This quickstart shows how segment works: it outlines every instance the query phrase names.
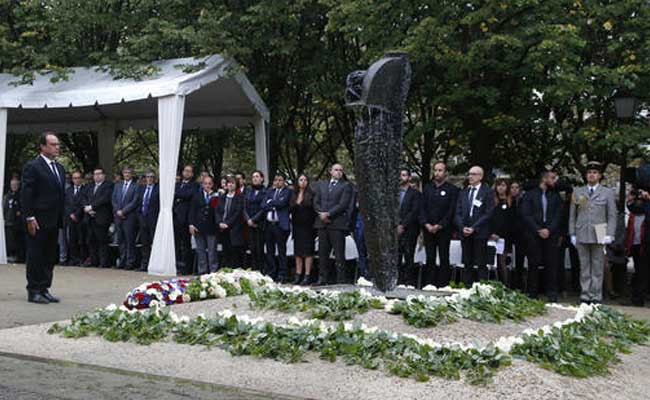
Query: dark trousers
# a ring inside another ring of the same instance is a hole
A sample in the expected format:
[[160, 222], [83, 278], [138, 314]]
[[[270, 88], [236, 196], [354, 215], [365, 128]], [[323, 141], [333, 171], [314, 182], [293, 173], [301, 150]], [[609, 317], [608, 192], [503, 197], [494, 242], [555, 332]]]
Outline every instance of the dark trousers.
[[231, 241], [230, 236], [226, 231], [221, 236], [221, 243], [223, 247], [223, 261], [222, 265], [226, 267], [235, 269], [243, 267], [244, 246], [233, 246]]
[[[443, 287], [448, 285], [451, 277], [450, 256], [450, 246], [452, 235], [452, 230], [443, 230], [433, 234], [424, 229], [423, 236], [426, 254], [427, 265], [425, 277], [423, 285], [432, 284], [438, 287]], [[436, 265], [437, 255], [440, 260], [440, 265]]]
[[68, 246], [68, 261], [73, 265], [77, 265], [83, 262], [85, 257], [84, 250], [84, 238], [82, 230], [82, 224], [80, 223], [68, 222], [64, 228]]
[[174, 221], [174, 230], [175, 248], [177, 271], [180, 275], [191, 274], [193, 271], [193, 252], [191, 246], [191, 236], [189, 232], [189, 226], [185, 223]]
[[251, 253], [252, 266], [253, 270], [260, 271], [264, 270], [265, 257], [264, 252], [264, 246], [265, 240], [264, 227], [263, 222], [259, 223], [257, 228], [249, 227], [248, 232], [248, 246]]
[[[527, 287], [527, 292], [530, 297], [536, 298], [539, 290], [539, 284], [542, 279], [547, 296], [551, 301], [556, 301], [558, 297], [558, 283], [559, 255], [559, 239], [556, 237], [550, 237], [547, 239], [543, 239], [537, 235], [527, 234], [528, 241], [527, 254], [529, 261]], [[541, 266], [544, 267], [543, 272], [539, 271]], [[540, 279], [540, 273], [544, 275]]]
[[151, 250], [155, 232], [155, 224], [150, 224], [146, 218], [142, 215], [138, 213], [138, 221], [140, 237], [141, 249], [141, 256], [140, 269], [147, 269], [148, 267]]
[[[283, 280], [288, 278], [288, 272], [286, 250], [286, 243], [289, 233], [281, 228], [278, 223], [268, 223], [265, 230], [266, 248], [266, 269], [265, 274], [276, 280]], [[276, 264], [276, 248], [278, 253]]]
[[512, 236], [512, 247], [514, 250], [515, 255], [514, 264], [514, 270], [512, 277], [509, 281], [511, 288], [522, 290], [524, 289], [524, 283], [523, 279], [524, 275], [524, 263], [526, 256], [527, 241], [523, 231], [516, 231]]
[[478, 238], [473, 235], [465, 238], [461, 241], [462, 253], [462, 257], [464, 268], [463, 278], [466, 286], [470, 287], [474, 281], [474, 267], [478, 267], [478, 280], [483, 280], [488, 279], [487, 262], [487, 254], [488, 252], [487, 239], [483, 238]]
[[645, 298], [648, 288], [650, 276], [650, 261], [648, 257], [648, 253], [650, 250], [650, 243], [644, 243], [641, 245], [636, 245], [632, 246], [631, 250], [634, 266], [634, 274], [632, 288], [632, 300], [633, 304], [640, 306], [645, 304]]
[[57, 261], [58, 247], [58, 234], [59, 230], [57, 227], [51, 228], [41, 228], [36, 231], [36, 236], [26, 235], [26, 252], [27, 250], [26, 266], [27, 290], [31, 292], [41, 292], [51, 287], [53, 275], [54, 265]]
[[345, 233], [343, 230], [331, 229], [319, 229], [318, 233], [319, 243], [319, 280], [322, 282], [330, 282], [330, 277], [332, 273], [330, 254], [333, 248], [335, 257], [336, 283], [345, 283]]
[[109, 225], [101, 225], [97, 224], [92, 220], [88, 226], [88, 245], [91, 265], [98, 266], [107, 267], [110, 265], [109, 256], [109, 249], [108, 247], [109, 239], [108, 235]]
[[414, 256], [417, 243], [417, 239], [419, 232], [417, 229], [408, 229], [398, 238], [398, 267], [399, 277], [398, 282], [410, 285], [417, 285], [417, 271], [414, 264]]
[[13, 225], [9, 225], [5, 227], [5, 235], [6, 239], [7, 255], [15, 257], [15, 263], [21, 263], [25, 261], [25, 231], [21, 228], [25, 222], [21, 221], [16, 223]]
[[120, 256], [118, 268], [131, 268], [135, 267], [136, 261], [136, 248], [135, 244], [136, 238], [136, 232], [137, 218], [135, 214], [130, 214], [125, 219], [115, 218], [115, 227], [117, 234]]

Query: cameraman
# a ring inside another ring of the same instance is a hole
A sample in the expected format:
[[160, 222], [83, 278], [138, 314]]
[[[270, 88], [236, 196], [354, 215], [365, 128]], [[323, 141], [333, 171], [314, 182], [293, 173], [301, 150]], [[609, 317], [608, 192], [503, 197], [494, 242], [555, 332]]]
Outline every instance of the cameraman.
[[650, 268], [648, 253], [650, 250], [650, 224], [646, 222], [650, 219], [650, 192], [638, 189], [633, 189], [628, 196], [628, 201], [627, 206], [630, 213], [628, 221], [626, 241], [625, 243], [628, 254], [633, 257], [634, 267], [635, 272], [632, 287], [632, 296], [631, 301], [634, 306], [643, 306], [645, 301], [645, 293], [647, 293], [650, 276], [649, 272]]

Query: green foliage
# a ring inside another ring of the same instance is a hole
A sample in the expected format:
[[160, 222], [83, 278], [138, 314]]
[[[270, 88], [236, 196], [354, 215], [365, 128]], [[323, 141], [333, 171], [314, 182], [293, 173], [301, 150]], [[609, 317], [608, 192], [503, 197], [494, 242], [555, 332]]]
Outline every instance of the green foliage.
[[411, 296], [405, 300], [397, 301], [388, 311], [394, 314], [401, 314], [407, 323], [421, 328], [436, 326], [441, 323], [446, 324], [455, 322], [460, 318], [483, 322], [499, 323], [505, 320], [521, 321], [527, 318], [546, 314], [546, 308], [543, 302], [531, 299], [517, 291], [509, 289], [499, 282], [485, 282], [480, 287], [474, 286], [464, 297], [457, 294], [448, 299], [443, 297]]
[[383, 308], [383, 304], [375, 298], [363, 295], [360, 291], [319, 293], [311, 290], [292, 291], [291, 289], [261, 287], [248, 293], [252, 306], [265, 309], [274, 309], [288, 313], [308, 311], [311, 318], [323, 319], [339, 321], [352, 319], [355, 315], [366, 312], [371, 308]]
[[619, 352], [628, 353], [632, 344], [643, 344], [647, 342], [650, 335], [650, 324], [646, 321], [636, 321], [625, 318], [623, 314], [609, 307], [600, 307], [593, 315], [587, 316], [585, 321], [552, 328], [550, 334], [544, 335], [542, 331], [536, 334], [524, 335], [524, 343], [515, 345], [511, 352], [515, 357], [538, 363], [544, 368], [549, 369], [561, 374], [582, 378], [608, 374], [610, 365], [620, 362]]

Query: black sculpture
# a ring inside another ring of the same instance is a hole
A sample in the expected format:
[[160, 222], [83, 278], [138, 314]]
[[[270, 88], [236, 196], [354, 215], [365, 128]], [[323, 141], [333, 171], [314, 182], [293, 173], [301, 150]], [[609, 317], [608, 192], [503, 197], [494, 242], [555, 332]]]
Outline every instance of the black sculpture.
[[366, 71], [355, 71], [347, 76], [346, 105], [353, 107], [358, 118], [355, 134], [355, 174], [358, 185], [360, 209], [363, 219], [365, 236], [370, 268], [373, 274], [376, 288], [384, 292], [395, 288], [398, 276], [398, 243], [396, 233], [398, 206], [398, 171], [400, 166], [403, 138], [403, 111], [410, 84], [411, 70], [410, 63], [404, 53], [387, 53], [383, 58], [376, 62]]

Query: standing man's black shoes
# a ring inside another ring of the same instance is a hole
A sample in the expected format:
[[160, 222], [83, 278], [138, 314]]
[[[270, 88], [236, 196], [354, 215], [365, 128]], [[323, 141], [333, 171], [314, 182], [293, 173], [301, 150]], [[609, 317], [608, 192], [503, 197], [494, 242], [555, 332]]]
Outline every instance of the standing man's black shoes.
[[49, 304], [50, 301], [44, 296], [40, 293], [36, 292], [29, 292], [28, 295], [28, 302], [30, 302], [40, 304]]
[[58, 298], [54, 296], [47, 290], [46, 290], [42, 292], [42, 296], [46, 298], [49, 302], [53, 303], [57, 303], [60, 302], [59, 298]]

